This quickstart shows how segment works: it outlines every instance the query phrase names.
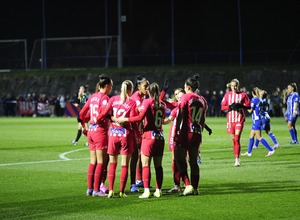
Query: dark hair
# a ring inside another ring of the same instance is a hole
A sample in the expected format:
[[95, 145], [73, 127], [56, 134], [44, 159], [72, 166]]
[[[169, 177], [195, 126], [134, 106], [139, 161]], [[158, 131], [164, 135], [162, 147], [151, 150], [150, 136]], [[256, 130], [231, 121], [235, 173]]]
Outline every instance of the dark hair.
[[99, 88], [104, 88], [106, 84], [107, 85], [112, 83], [112, 80], [110, 78], [103, 74], [101, 74], [100, 76], [99, 74], [99, 78], [98, 85], [99, 83]]
[[176, 88], [174, 91], [175, 94], [175, 91], [178, 91], [185, 94], [185, 90], [179, 87], [180, 88]]
[[89, 86], [87, 85], [82, 86], [84, 87], [84, 91], [85, 93], [89, 91], [88, 90]]
[[199, 85], [198, 78], [199, 78], [199, 74], [195, 74], [194, 76], [187, 79], [185, 83], [187, 86], [190, 86], [193, 92], [197, 89], [198, 89]]
[[292, 86], [294, 90], [294, 92], [297, 92], [298, 91], [297, 86], [297, 84], [295, 83], [289, 83], [288, 85]]
[[262, 96], [263, 99], [266, 99], [267, 97], [267, 93], [264, 89], [264, 92]]
[[144, 77], [139, 75], [138, 75], [136, 79], [135, 86], [136, 89], [138, 86], [139, 85], [143, 82], [148, 80]]

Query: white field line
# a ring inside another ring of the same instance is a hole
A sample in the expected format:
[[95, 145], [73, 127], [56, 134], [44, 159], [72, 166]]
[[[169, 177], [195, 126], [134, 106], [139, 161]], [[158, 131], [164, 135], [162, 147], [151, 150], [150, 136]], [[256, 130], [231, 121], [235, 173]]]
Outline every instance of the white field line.
[[25, 162], [10, 163], [4, 164], [0, 164], [0, 167], [8, 166], [19, 165], [36, 164], [46, 163], [61, 162], [73, 160], [86, 160], [90, 158], [83, 158], [71, 159], [67, 157], [66, 156], [66, 155], [83, 150], [85, 150], [88, 148], [84, 147], [86, 148], [82, 148], [66, 152], [59, 154], [60, 160], [47, 160], [41, 161]]
[[[76, 152], [88, 149], [85, 147], [86, 148], [82, 148], [66, 152], [59, 154], [60, 160], [46, 160], [42, 161], [24, 162], [10, 163], [4, 164], [0, 164], [0, 167], [10, 166], [17, 165], [38, 164], [45, 163], [61, 162], [68, 161], [73, 161], [86, 160], [90, 158], [83, 158], [71, 159], [65, 156], [67, 155]], [[230, 147], [227, 148], [215, 149], [206, 149], [201, 150], [201, 153], [206, 152], [212, 152], [229, 151], [233, 149]], [[299, 147], [299, 145], [291, 145], [285, 144], [287, 145], [280, 145], [280, 147]], [[259, 149], [260, 148], [265, 148], [260, 144]]]

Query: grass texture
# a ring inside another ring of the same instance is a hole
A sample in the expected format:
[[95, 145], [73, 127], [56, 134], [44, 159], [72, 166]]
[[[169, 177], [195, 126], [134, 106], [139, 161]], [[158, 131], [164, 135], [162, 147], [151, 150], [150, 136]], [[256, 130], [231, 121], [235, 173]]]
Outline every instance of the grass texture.
[[[140, 192], [136, 194], [130, 193], [128, 181], [126, 191], [128, 197], [109, 199], [105, 197], [94, 198], [85, 196], [87, 185], [86, 179], [89, 160], [89, 152], [88, 147], [84, 146], [87, 137], [82, 136], [77, 146], [70, 145], [70, 141], [75, 138], [77, 130], [77, 123], [76, 118], [0, 118], [0, 219], [123, 219], [252, 219], [300, 219], [299, 203], [300, 199], [300, 145], [290, 145], [290, 136], [283, 118], [272, 118], [271, 127], [281, 146], [272, 157], [265, 157], [268, 151], [260, 144], [258, 149], [253, 149], [252, 157], [241, 157], [241, 167], [234, 167], [234, 158], [230, 136], [226, 132], [226, 118], [207, 118], [207, 124], [214, 130], [210, 137], [205, 130], [203, 136], [203, 142], [201, 146], [202, 164], [200, 165], [201, 177], [198, 196], [180, 196], [176, 194], [169, 194], [165, 192], [173, 186], [171, 163], [171, 156], [166, 143], [163, 164], [164, 171], [163, 196], [159, 198], [139, 199]], [[251, 125], [248, 117], [241, 140], [243, 154], [247, 149]], [[119, 182], [119, 176], [116, 176], [115, 193], [118, 196]], [[152, 176], [151, 185], [155, 187], [155, 173], [152, 165]], [[169, 126], [165, 126], [166, 141], [169, 131]], [[263, 136], [271, 144], [271, 139], [263, 132]], [[120, 174], [120, 164], [116, 173]]]

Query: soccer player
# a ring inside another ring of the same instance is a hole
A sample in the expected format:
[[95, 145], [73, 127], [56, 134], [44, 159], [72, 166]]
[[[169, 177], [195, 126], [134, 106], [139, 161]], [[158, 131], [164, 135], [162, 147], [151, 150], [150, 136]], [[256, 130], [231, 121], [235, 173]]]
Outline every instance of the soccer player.
[[88, 140], [90, 152], [90, 164], [89, 164], [87, 177], [88, 181], [88, 187], [86, 195], [96, 197], [106, 195], [100, 188], [100, 184], [106, 176], [106, 172], [105, 172], [108, 160], [107, 150], [108, 144], [108, 135], [109, 121], [107, 118], [97, 123], [97, 117], [106, 106], [107, 106], [109, 99], [108, 95], [111, 91], [113, 86], [113, 82], [110, 78], [106, 76], [101, 74], [99, 77], [99, 81], [97, 84], [99, 91], [90, 96], [90, 97], [80, 112], [80, 118], [82, 121], [82, 125], [84, 128], [84, 133], [86, 133], [85, 121], [86, 115], [89, 111], [90, 125], [88, 132]]
[[[84, 86], [80, 86], [78, 93], [78, 95], [74, 101], [74, 103], [73, 104], [81, 109], [82, 109], [84, 105], [87, 101], [89, 97], [88, 92], [88, 86], [86, 85]], [[77, 145], [80, 138], [82, 134], [82, 128], [81, 121], [78, 114], [77, 120], [78, 124], [77, 129], [77, 134], [75, 139], [71, 141], [72, 146], [73, 145]]]
[[299, 113], [299, 96], [297, 90], [297, 84], [295, 83], [292, 83], [288, 84], [286, 92], [284, 94], [283, 102], [287, 104], [287, 110], [285, 116], [285, 120], [286, 120], [290, 135], [292, 140], [290, 143], [291, 144], [299, 144], [297, 136], [296, 123]]
[[245, 117], [245, 109], [250, 109], [250, 100], [246, 93], [239, 91], [239, 83], [238, 79], [233, 79], [229, 84], [228, 82], [227, 87], [230, 87], [231, 91], [226, 92], [221, 102], [221, 110], [227, 112], [227, 131], [231, 136], [232, 141], [233, 145], [233, 149], [235, 157], [235, 161], [234, 166], [239, 168], [240, 164], [240, 153], [241, 147], [240, 140], [242, 132], [244, 127]]
[[254, 141], [254, 135], [269, 151], [266, 157], [272, 156], [273, 155], [275, 151], [261, 135], [262, 125], [262, 120], [261, 113], [262, 103], [260, 98], [260, 94], [259, 88], [255, 87], [252, 90], [252, 94], [253, 98], [251, 100], [251, 108], [247, 111], [252, 114], [251, 115], [252, 121], [252, 128], [250, 132], [250, 137], [248, 147], [248, 151], [245, 153], [240, 155], [245, 156], [251, 156], [252, 154], [252, 149]]
[[[185, 82], [184, 89], [186, 93], [182, 95], [179, 101], [179, 107], [178, 114], [176, 118], [176, 124], [174, 141], [176, 142], [176, 146], [174, 150], [174, 156], [175, 162], [179, 169], [181, 177], [183, 180], [185, 185], [185, 189], [182, 194], [185, 195], [195, 194], [196, 196], [198, 193], [198, 187], [200, 179], [200, 170], [197, 161], [198, 156], [199, 152], [199, 148], [202, 141], [202, 132], [205, 125], [205, 120], [207, 107], [207, 103], [205, 99], [199, 95], [194, 92], [198, 89], [199, 85], [198, 79], [199, 75], [197, 74], [192, 77], [188, 78]], [[186, 159], [187, 154], [188, 155], [191, 172], [191, 181], [189, 178], [187, 170]]]
[[[162, 101], [166, 104], [167, 108], [171, 109], [171, 112], [168, 118], [164, 120], [163, 124], [167, 124], [171, 122], [172, 122], [169, 133], [169, 150], [171, 151], [172, 157], [172, 166], [173, 176], [174, 186], [169, 190], [167, 191], [170, 193], [174, 192], [178, 192], [181, 190], [180, 183], [180, 173], [174, 159], [174, 150], [176, 142], [174, 142], [175, 131], [176, 123], [176, 117], [178, 113], [178, 101], [185, 92], [182, 88], [176, 88], [174, 92], [174, 97], [176, 97], [176, 102], [174, 102]], [[163, 98], [160, 94], [160, 100], [164, 99]]]
[[[109, 135], [108, 148], [107, 152], [109, 155], [109, 160], [110, 164], [108, 173], [109, 191], [108, 198], [112, 198], [114, 195], [114, 186], [116, 174], [116, 170], [118, 161], [118, 155], [121, 154], [122, 156], [121, 166], [120, 185], [120, 191], [119, 195], [121, 198], [126, 197], [125, 190], [126, 185], [128, 177], [128, 167], [131, 156], [134, 150], [135, 142], [134, 135], [134, 131], [133, 126], [136, 124], [129, 123], [125, 123], [121, 125], [115, 122], [110, 122]], [[133, 83], [129, 80], [125, 80], [121, 86], [121, 91], [120, 95], [112, 96], [109, 101], [107, 106], [102, 113], [98, 116], [97, 121], [101, 121], [106, 116], [110, 114], [116, 119], [120, 117], [132, 117], [138, 115], [136, 107], [136, 102], [130, 98], [133, 92]]]
[[144, 100], [141, 105], [139, 115], [135, 117], [125, 118], [119, 118], [118, 121], [119, 123], [130, 122], [135, 122], [144, 120], [142, 141], [141, 146], [141, 158], [143, 171], [142, 172], [142, 177], [144, 185], [144, 193], [138, 197], [140, 198], [150, 198], [150, 167], [152, 158], [153, 158], [156, 176], [156, 190], [153, 195], [155, 197], [162, 197], [162, 192], [163, 174], [162, 161], [164, 149], [164, 138], [162, 126], [165, 116], [165, 106], [159, 99], [159, 87], [157, 83], [153, 83], [149, 85], [149, 94], [150, 98]]
[[[267, 133], [272, 140], [274, 145], [273, 148], [274, 149], [275, 149], [279, 148], [279, 144], [274, 134], [271, 130], [271, 118], [268, 113], [270, 107], [267, 96], [267, 92], [266, 91], [261, 89], [259, 93], [261, 100], [262, 104], [261, 109], [261, 118], [262, 124], [261, 128]], [[256, 137], [255, 143], [253, 146], [254, 149], [258, 148], [259, 142], [259, 141]]]
[[[130, 165], [130, 178], [131, 182], [130, 191], [134, 193], [139, 191], [137, 187], [143, 187], [142, 176], [142, 172], [141, 157], [140, 153], [141, 143], [141, 139], [143, 132], [142, 128], [143, 126], [143, 121], [138, 121], [140, 122], [136, 122], [137, 126], [138, 132], [135, 132], [135, 144], [135, 148], [131, 158]], [[136, 87], [136, 91], [131, 97], [131, 99], [135, 101], [138, 110], [140, 106], [143, 101], [146, 97], [148, 90], [149, 82], [146, 78], [139, 75], [136, 80], [135, 87]]]

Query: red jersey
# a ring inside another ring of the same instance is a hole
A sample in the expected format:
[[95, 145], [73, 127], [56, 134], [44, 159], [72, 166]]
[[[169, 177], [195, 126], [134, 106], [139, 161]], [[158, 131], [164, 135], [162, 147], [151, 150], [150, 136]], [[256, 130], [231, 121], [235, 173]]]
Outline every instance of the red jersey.
[[172, 110], [177, 107], [178, 107], [178, 102], [170, 102], [166, 100], [164, 100], [164, 98], [166, 93], [163, 89], [163, 91], [161, 91], [160, 96], [161, 97], [159, 97], [161, 101], [165, 104], [168, 109]]
[[[108, 103], [109, 99], [109, 98], [106, 94], [99, 92], [98, 93], [94, 93], [88, 100], [80, 112], [80, 118], [83, 122], [84, 124], [84, 119], [87, 117], [86, 114], [89, 110], [90, 112], [90, 124], [96, 124], [98, 115], [105, 109]], [[99, 124], [99, 127], [108, 130], [109, 124], [109, 120], [105, 118], [106, 119], [102, 120]]]
[[171, 121], [173, 122], [172, 123], [170, 127], [169, 138], [169, 150], [173, 151], [175, 147], [174, 136], [175, 138], [176, 126], [176, 117], [178, 113], [178, 109], [180, 108], [177, 107], [175, 108], [171, 111], [170, 116], [171, 116], [175, 119]]
[[232, 93], [234, 92], [230, 91], [226, 93], [225, 94], [221, 103], [221, 110], [224, 111], [228, 111], [227, 116], [227, 122], [229, 123], [244, 122], [245, 120], [245, 110], [246, 109], [242, 108], [238, 111], [231, 111], [229, 107], [232, 103], [240, 103], [247, 108], [250, 108], [250, 104], [251, 102], [249, 98], [246, 94], [247, 93], [242, 92]]
[[[101, 119], [110, 112], [115, 118], [124, 117], [131, 117], [139, 115], [136, 107], [136, 102], [130, 98], [131, 99], [127, 99], [122, 105], [120, 95], [116, 95], [116, 96], [111, 97], [108, 103], [106, 108], [101, 113], [98, 117], [98, 120]], [[123, 126], [119, 125], [118, 123], [112, 122], [111, 125], [111, 127], [116, 128], [121, 128], [132, 129], [132, 128], [131, 124], [128, 123]]]
[[[145, 98], [145, 96], [140, 94], [137, 90], [133, 95], [132, 93], [131, 99], [135, 101], [136, 103], [136, 107], [138, 111], [140, 106]], [[139, 130], [134, 133], [139, 134], [135, 137], [137, 138], [141, 138], [141, 137], [143, 133], [143, 122], [141, 121], [142, 122], [137, 122], [136, 125], [136, 129]]]
[[143, 130], [144, 132], [149, 131], [163, 131], [162, 126], [162, 122], [164, 121], [165, 115], [165, 106], [162, 102], [162, 106], [158, 108], [154, 107], [155, 102], [153, 98], [148, 98], [143, 101], [140, 107], [140, 112], [138, 116], [129, 118], [129, 122], [135, 122], [140, 121], [144, 119], [144, 126]]
[[133, 95], [132, 93], [131, 99], [135, 101], [136, 103], [137, 109], [139, 107], [145, 98], [145, 96], [138, 93], [140, 92], [136, 91]]
[[182, 113], [183, 118], [181, 120], [181, 132], [183, 135], [187, 132], [197, 133], [201, 133], [205, 125], [205, 120], [207, 107], [207, 103], [204, 97], [196, 94], [194, 93], [189, 93], [182, 95], [182, 96], [179, 103], [179, 109]]

